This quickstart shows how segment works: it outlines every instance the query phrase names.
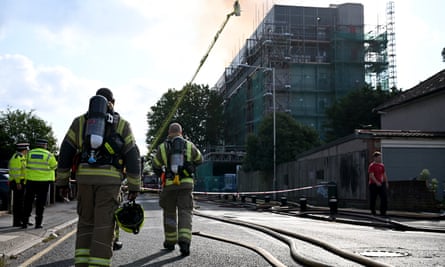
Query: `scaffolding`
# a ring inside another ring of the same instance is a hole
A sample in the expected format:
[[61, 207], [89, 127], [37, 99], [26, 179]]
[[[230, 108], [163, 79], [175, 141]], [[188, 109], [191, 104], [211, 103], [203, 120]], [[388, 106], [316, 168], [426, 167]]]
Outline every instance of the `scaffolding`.
[[[273, 112], [272, 91], [275, 90], [276, 112], [287, 112], [298, 121], [316, 129], [323, 139], [325, 129], [325, 109], [335, 101], [349, 92], [363, 87], [366, 81], [365, 76], [374, 76], [380, 85], [387, 76], [388, 63], [387, 56], [387, 32], [364, 35], [363, 10], [362, 4], [349, 4], [333, 5], [327, 8], [275, 5], [248, 39], [218, 83], [217, 88], [225, 99], [224, 103], [226, 118], [226, 143], [234, 145], [245, 145], [248, 134], [257, 134], [259, 124], [266, 114]], [[275, 69], [275, 85], [272, 79], [272, 71], [265, 71], [271, 68]], [[246, 68], [246, 64], [253, 67]]]
[[396, 51], [395, 28], [395, 5], [393, 1], [389, 1], [387, 4], [387, 15], [386, 19], [387, 23], [388, 49], [389, 71], [388, 84], [389, 82], [389, 88], [397, 88], [397, 82], [396, 59]]
[[387, 45], [388, 41], [387, 37], [387, 33], [380, 24], [375, 29], [368, 32], [365, 37], [365, 61], [366, 81], [374, 88], [378, 87], [386, 91], [389, 87], [388, 80], [388, 58]]
[[380, 88], [383, 90], [388, 90], [392, 88], [397, 88], [396, 54], [395, 27], [395, 5], [393, 1], [388, 1], [386, 8], [386, 25], [377, 25], [365, 35], [365, 60], [366, 82], [374, 88]]

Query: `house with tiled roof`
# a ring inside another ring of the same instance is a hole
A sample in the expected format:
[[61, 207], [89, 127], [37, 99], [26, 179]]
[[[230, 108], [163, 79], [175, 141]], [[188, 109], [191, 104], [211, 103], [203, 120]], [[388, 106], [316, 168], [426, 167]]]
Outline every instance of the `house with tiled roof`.
[[[276, 188], [295, 189], [305, 188], [302, 190], [289, 191], [285, 196], [291, 200], [298, 200], [302, 195], [315, 205], [326, 205], [329, 197], [336, 195], [340, 207], [347, 207], [368, 208], [369, 204], [368, 179], [367, 168], [371, 160], [371, 156], [374, 151], [382, 151], [383, 159], [390, 183], [389, 196], [389, 209], [411, 211], [438, 211], [440, 204], [444, 197], [445, 167], [445, 69], [412, 88], [403, 92], [373, 110], [381, 115], [382, 130], [358, 129], [350, 135], [307, 152], [299, 155], [296, 161], [288, 162], [277, 166], [276, 183]], [[438, 187], [435, 193], [428, 188], [425, 182], [418, 179], [423, 169], [429, 169], [432, 178], [436, 178], [438, 182]], [[253, 177], [240, 177], [238, 187], [241, 192], [244, 188], [251, 188], [255, 186]], [[335, 190], [326, 190], [316, 186], [322, 184], [336, 184]], [[259, 184], [256, 190], [263, 191], [269, 189], [268, 185]]]
[[445, 131], [445, 69], [444, 69], [421, 83], [395, 97], [383, 104], [375, 108], [375, 111], [381, 114], [381, 129], [387, 129], [410, 130], [437, 131]]

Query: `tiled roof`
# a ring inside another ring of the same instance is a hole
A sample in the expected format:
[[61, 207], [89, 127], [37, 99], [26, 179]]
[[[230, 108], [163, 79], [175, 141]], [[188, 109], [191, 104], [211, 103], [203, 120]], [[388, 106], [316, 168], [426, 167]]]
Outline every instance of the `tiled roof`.
[[378, 130], [360, 129], [356, 129], [355, 131], [355, 135], [365, 137], [365, 136], [381, 138], [388, 137], [409, 137], [430, 138], [444, 138], [445, 136], [445, 132], [433, 132], [414, 130]]
[[416, 99], [435, 93], [442, 91], [445, 92], [445, 69], [444, 69], [433, 76], [422, 82], [417, 85], [409, 90], [405, 91], [379, 106], [373, 110], [379, 111], [387, 109], [398, 105], [403, 104]]
[[302, 153], [296, 157], [298, 158], [306, 156], [316, 152], [324, 150], [335, 146], [344, 143], [348, 142], [355, 139], [382, 139], [389, 138], [387, 139], [398, 138], [411, 138], [413, 139], [418, 138], [422, 138], [444, 140], [445, 138], [445, 132], [432, 132], [416, 130], [388, 130], [366, 129], [356, 129], [353, 134], [340, 138], [331, 142]]

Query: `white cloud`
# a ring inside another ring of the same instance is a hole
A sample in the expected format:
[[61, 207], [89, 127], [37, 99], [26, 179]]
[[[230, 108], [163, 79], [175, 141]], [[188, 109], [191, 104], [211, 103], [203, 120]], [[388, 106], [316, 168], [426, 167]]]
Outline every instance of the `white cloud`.
[[[5, 110], [9, 108], [29, 111], [34, 110], [36, 115], [51, 125], [60, 144], [74, 117], [86, 112], [88, 108], [89, 99], [105, 83], [94, 80], [86, 80], [76, 76], [69, 69], [62, 67], [40, 67], [33, 64], [30, 59], [20, 55], [6, 55], [0, 57], [0, 80], [4, 81], [0, 95], [0, 109]], [[115, 93], [116, 103], [116, 110], [131, 123], [138, 144], [143, 152], [145, 145], [145, 133], [147, 129], [144, 117], [147, 111], [147, 104], [156, 100], [161, 96], [149, 92], [149, 88], [144, 88], [139, 84], [118, 88], [110, 88]]]

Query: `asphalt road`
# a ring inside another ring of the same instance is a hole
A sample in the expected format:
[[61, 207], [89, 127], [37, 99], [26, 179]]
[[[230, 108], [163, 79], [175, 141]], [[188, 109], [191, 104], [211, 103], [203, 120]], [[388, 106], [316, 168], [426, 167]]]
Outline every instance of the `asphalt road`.
[[[379, 263], [395, 266], [444, 266], [445, 258], [445, 234], [441, 233], [421, 232], [404, 232], [366, 226], [347, 224], [280, 215], [266, 212], [258, 212], [207, 203], [198, 203], [200, 213], [226, 219], [234, 219], [282, 229], [318, 240], [342, 250], [368, 258]], [[124, 246], [122, 250], [116, 251], [113, 257], [113, 266], [253, 266], [271, 266], [270, 262], [251, 249], [231, 243], [220, 241], [194, 234], [191, 248], [191, 256], [181, 258], [178, 247], [173, 253], [162, 250], [163, 241], [161, 211], [158, 206], [157, 196], [146, 194], [138, 197], [138, 202], [143, 204], [145, 211], [145, 222], [141, 232], [137, 235], [122, 232], [121, 236]], [[248, 244], [266, 251], [285, 266], [302, 266], [291, 258], [288, 244], [265, 233], [249, 228], [226, 223], [195, 215], [193, 231]], [[15, 265], [55, 267], [74, 266], [73, 256], [75, 233], [68, 237], [69, 231], [55, 240], [32, 248], [18, 258], [27, 260], [15, 261]], [[332, 254], [319, 247], [297, 239], [292, 239], [299, 254], [303, 257], [332, 266], [360, 266], [362, 265]]]

